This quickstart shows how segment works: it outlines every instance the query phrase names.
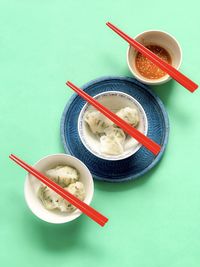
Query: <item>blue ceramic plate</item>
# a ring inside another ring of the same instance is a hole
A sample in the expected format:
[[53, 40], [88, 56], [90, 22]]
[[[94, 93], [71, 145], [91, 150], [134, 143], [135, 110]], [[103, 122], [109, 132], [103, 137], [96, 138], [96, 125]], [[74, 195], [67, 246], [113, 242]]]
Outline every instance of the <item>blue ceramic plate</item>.
[[92, 96], [94, 96], [102, 92], [109, 91], [120, 91], [128, 94], [135, 98], [142, 106], [146, 113], [148, 122], [148, 131], [147, 136], [162, 146], [160, 153], [156, 156], [155, 156], [145, 148], [141, 147], [135, 154], [128, 158], [118, 161], [109, 161], [101, 159], [93, 155], [85, 148], [80, 139], [78, 132], [78, 118], [81, 110], [86, 102], [76, 94], [73, 95], [65, 107], [61, 120], [61, 136], [65, 151], [78, 158], [85, 163], [93, 175], [95, 179], [111, 182], [121, 182], [137, 178], [142, 175], [143, 175], [155, 166], [161, 158], [167, 145], [169, 132], [169, 123], [167, 114], [161, 101], [149, 88], [149, 87], [132, 78], [124, 77], [103, 77], [92, 81], [82, 86], [82, 89]]

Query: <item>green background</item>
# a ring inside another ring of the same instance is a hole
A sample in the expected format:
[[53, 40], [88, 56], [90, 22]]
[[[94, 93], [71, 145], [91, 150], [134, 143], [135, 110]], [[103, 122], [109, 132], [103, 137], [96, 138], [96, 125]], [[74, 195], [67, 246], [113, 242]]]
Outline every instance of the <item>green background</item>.
[[25, 172], [8, 159], [9, 153], [14, 153], [32, 164], [45, 155], [64, 151], [61, 143], [59, 129], [60, 118], [65, 105], [73, 92], [64, 85], [67, 79], [80, 86], [92, 79], [106, 75], [116, 75], [131, 76], [126, 63], [126, 54], [127, 44], [104, 25], [109, 20], [132, 36], [148, 29], [159, 29], [167, 31], [177, 38], [183, 48], [183, 61], [181, 70], [195, 81], [199, 83], [199, 49], [200, 35], [199, 0], [183, 1], [145, 1], [122, 0], [118, 1], [104, 0], [99, 1], [89, 0], [82, 1], [56, 0], [33, 1], [21, 0], [16, 1], [0, 0], [0, 137], [0, 168], [1, 172], [0, 217], [0, 266], [49, 266], [93, 266], [100, 267], [104, 266], [179, 267], [200, 267], [200, 179], [199, 175], [200, 129], [200, 90], [192, 94], [173, 81], [153, 89], [164, 102], [169, 115], [171, 129], [169, 143], [163, 159], [157, 167], [137, 181], [123, 184], [112, 184], [95, 182], [95, 193], [92, 205], [110, 218], [109, 222], [103, 229], [84, 216], [71, 223], [63, 225], [52, 225], [39, 220], [29, 211], [24, 200], [23, 191]]

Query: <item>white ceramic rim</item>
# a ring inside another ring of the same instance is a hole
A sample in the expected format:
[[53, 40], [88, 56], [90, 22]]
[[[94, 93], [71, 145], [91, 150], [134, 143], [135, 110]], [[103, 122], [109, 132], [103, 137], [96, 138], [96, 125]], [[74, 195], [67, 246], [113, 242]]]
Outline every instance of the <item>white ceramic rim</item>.
[[[55, 222], [45, 220], [37, 215], [33, 210], [28, 199], [28, 194], [26, 189], [28, 185], [28, 181], [32, 175], [29, 173], [28, 173], [25, 178], [24, 187], [24, 195], [26, 203], [28, 207], [35, 216], [40, 219], [46, 222], [54, 224], [61, 224], [69, 222], [74, 220], [84, 213], [80, 212], [82, 211], [76, 210], [78, 214], [74, 214], [74, 216], [70, 216], [63, 217], [63, 221]], [[55, 156], [64, 156], [77, 160], [83, 167], [87, 169], [90, 175], [88, 178], [90, 179], [91, 185], [91, 193], [88, 197], [87, 201], [84, 200], [83, 202], [84, 202], [89, 205], [90, 205], [91, 202], [93, 198], [94, 192], [94, 183], [92, 175], [89, 169], [88, 168], [82, 161], [75, 157], [71, 155], [63, 153], [57, 153], [55, 154], [51, 154], [43, 157], [36, 162], [32, 165], [34, 167], [43, 160], [47, 159], [48, 157]], [[69, 214], [72, 215], [73, 215], [73, 212]], [[35, 179], [37, 179], [36, 177]]]
[[[86, 109], [90, 104], [88, 103], [86, 103], [81, 110], [81, 111], [78, 118], [78, 130], [79, 136], [82, 142], [82, 143], [88, 151], [89, 151], [95, 156], [104, 160], [116, 161], [125, 159], [133, 155], [134, 154], [141, 148], [142, 144], [138, 144], [137, 148], [132, 152], [128, 153], [123, 156], [119, 157], [111, 157], [113, 156], [104, 157], [93, 150], [92, 150], [90, 146], [88, 146], [82, 134], [81, 127], [81, 122]], [[148, 122], [146, 114], [143, 108], [139, 102], [136, 99], [129, 95], [123, 92], [117, 91], [106, 91], [93, 96], [93, 98], [97, 98], [102, 95], [107, 94], [114, 93], [123, 95], [130, 99], [133, 102], [141, 109], [144, 116], [145, 125], [145, 127], [146, 125], [144, 134], [146, 137], [148, 130]]]
[[[132, 68], [129, 61], [129, 55], [131, 47], [131, 45], [129, 45], [127, 49], [126, 57], [127, 61], [127, 62], [129, 69], [135, 78], [140, 81], [144, 83], [144, 84], [153, 85], [157, 85], [162, 84], [170, 80], [171, 80], [171, 78], [168, 74], [163, 77], [159, 79], [153, 80], [148, 80], [144, 79], [137, 75], [137, 74]], [[180, 57], [178, 66], [176, 68], [178, 71], [180, 67], [182, 62], [182, 49], [179, 42], [177, 40], [174, 36], [165, 31], [150, 29], [152, 30], [147, 30], [140, 33], [135, 36], [134, 39], [135, 39], [144, 34], [148, 32], [154, 32], [163, 33], [167, 35], [172, 38], [177, 45], [180, 51]]]

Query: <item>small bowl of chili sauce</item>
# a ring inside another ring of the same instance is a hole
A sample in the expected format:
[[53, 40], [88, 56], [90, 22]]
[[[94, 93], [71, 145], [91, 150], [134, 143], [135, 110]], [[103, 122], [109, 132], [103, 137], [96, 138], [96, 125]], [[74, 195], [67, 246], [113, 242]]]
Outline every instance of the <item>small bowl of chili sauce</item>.
[[[163, 60], [172, 65], [177, 69], [180, 67], [182, 59], [182, 52], [181, 48], [179, 44], [175, 38], [169, 34], [165, 32], [156, 30], [150, 30], [137, 35], [134, 39], [146, 47], [158, 56]], [[129, 46], [127, 53], [127, 60], [128, 66], [130, 70], [135, 77], [137, 79], [146, 84], [152, 85], [156, 85], [164, 83], [170, 80], [172, 78], [139, 52], [135, 50], [132, 46]]]

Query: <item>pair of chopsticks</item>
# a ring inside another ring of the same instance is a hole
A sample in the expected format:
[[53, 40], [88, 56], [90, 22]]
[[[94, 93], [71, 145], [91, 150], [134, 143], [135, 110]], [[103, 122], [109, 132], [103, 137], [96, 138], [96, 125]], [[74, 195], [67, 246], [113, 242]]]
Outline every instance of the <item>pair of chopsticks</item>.
[[99, 224], [99, 225], [104, 226], [105, 224], [108, 220], [108, 218], [107, 218], [87, 204], [76, 197], [72, 194], [65, 190], [60, 186], [38, 171], [34, 168], [23, 161], [16, 156], [12, 154], [8, 157], [11, 159], [19, 165], [46, 185], [54, 191], [73, 205], [89, 217]]
[[67, 81], [66, 84], [68, 86], [72, 89], [80, 96], [93, 106], [108, 118], [121, 128], [127, 133], [134, 138], [140, 143], [153, 153], [155, 155], [156, 155], [160, 152], [161, 146], [143, 134], [135, 128], [130, 125], [114, 113], [112, 112], [92, 97], [82, 90], [69, 81]]
[[198, 85], [176, 69], [171, 65], [164, 61], [144, 46], [126, 34], [110, 22], [108, 22], [105, 24], [120, 36], [138, 51], [150, 60], [161, 69], [167, 73], [175, 80], [191, 92], [194, 92], [198, 87]]

